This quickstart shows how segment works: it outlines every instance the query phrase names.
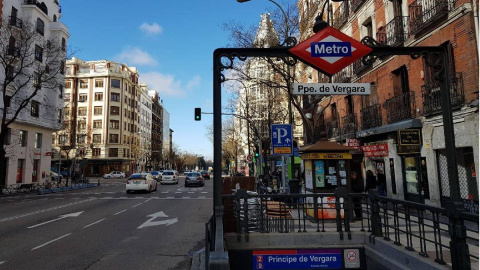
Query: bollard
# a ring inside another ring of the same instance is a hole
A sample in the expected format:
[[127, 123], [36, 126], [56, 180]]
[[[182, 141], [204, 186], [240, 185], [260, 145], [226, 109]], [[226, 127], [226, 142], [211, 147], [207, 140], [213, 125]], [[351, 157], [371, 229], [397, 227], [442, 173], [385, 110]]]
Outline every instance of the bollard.
[[100, 180], [99, 178], [97, 182], [98, 186], [100, 186]]

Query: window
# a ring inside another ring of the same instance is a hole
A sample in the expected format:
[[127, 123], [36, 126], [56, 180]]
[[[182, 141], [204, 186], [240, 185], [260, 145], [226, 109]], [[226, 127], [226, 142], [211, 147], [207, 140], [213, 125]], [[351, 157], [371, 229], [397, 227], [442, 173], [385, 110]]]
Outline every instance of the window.
[[93, 134], [93, 143], [101, 143], [101, 134]]
[[35, 101], [31, 101], [31, 116], [38, 117], [39, 117], [39, 102]]
[[61, 123], [62, 119], [62, 109], [58, 109], [57, 112], [57, 119], [58, 123]]
[[43, 60], [43, 48], [37, 45], [35, 45], [35, 60], [42, 62]]
[[8, 95], [6, 95], [5, 98], [5, 105], [7, 108], [11, 106], [11, 101], [12, 97]]
[[37, 18], [36, 29], [37, 32], [43, 36], [44, 34], [44, 22], [39, 18]]
[[92, 156], [96, 157], [100, 156], [101, 152], [101, 149], [99, 148], [93, 148], [92, 151]]
[[103, 80], [95, 80], [95, 87], [100, 88], [104, 87], [103, 86]]
[[120, 100], [120, 94], [116, 93], [111, 93], [111, 101], [114, 101], [119, 102]]
[[99, 92], [96, 92], [95, 95], [95, 101], [103, 101], [103, 93]]
[[80, 88], [88, 88], [88, 81], [86, 80], [80, 80]]
[[41, 148], [42, 146], [42, 133], [35, 133], [34, 149], [35, 148]]
[[23, 174], [25, 159], [18, 159], [17, 164], [17, 174], [16, 183], [22, 183], [23, 179]]
[[78, 129], [85, 130], [86, 128], [86, 121], [84, 120], [80, 120], [78, 123]]
[[11, 80], [10, 81], [14, 79], [14, 66], [10, 65], [8, 65], [6, 72], [6, 73], [7, 80]]
[[66, 81], [65, 84], [65, 88], [70, 89], [71, 89], [72, 85], [71, 81]]
[[117, 134], [109, 134], [109, 143], [119, 143], [119, 135]]
[[70, 129], [70, 122], [65, 121], [63, 124], [63, 128], [61, 129], [68, 130]]
[[118, 157], [118, 148], [110, 148], [109, 151], [109, 157]]
[[102, 107], [100, 106], [95, 106], [94, 109], [94, 115], [101, 115], [102, 113]]
[[81, 135], [77, 135], [77, 143], [83, 144], [86, 143], [86, 137], [88, 137], [84, 134], [79, 134]]
[[119, 115], [119, 107], [117, 106], [111, 106], [110, 109], [110, 114], [113, 115]]
[[27, 131], [20, 130], [19, 133], [19, 142], [18, 142], [20, 146], [21, 147], [25, 147], [27, 145], [27, 141], [28, 133]]
[[65, 63], [66, 62], [62, 61], [60, 63], [60, 68], [59, 70], [60, 74], [63, 74], [61, 75], [65, 74]]
[[85, 102], [87, 99], [87, 94], [79, 94], [79, 102]]
[[41, 82], [41, 78], [39, 73], [38, 72], [34, 72], [33, 79], [33, 84], [36, 88], [37, 87], [39, 86]]
[[58, 144], [64, 145], [65, 144], [69, 143], [69, 139], [68, 135], [64, 134], [60, 135], [59, 134], [58, 140]]
[[78, 110], [78, 115], [81, 116], [86, 116], [87, 111], [86, 107], [80, 107]]
[[116, 88], [120, 88], [120, 80], [116, 79], [111, 79], [111, 87]]
[[93, 123], [93, 128], [102, 128], [102, 120], [94, 120]]
[[65, 116], [70, 116], [70, 108], [66, 107], [64, 107], [64, 112]]
[[10, 145], [11, 143], [11, 132], [12, 132], [11, 128], [7, 128], [7, 132], [5, 137], [4, 138], [4, 145]]
[[113, 129], [119, 129], [119, 121], [117, 120], [110, 120], [110, 128]]
[[59, 88], [59, 98], [62, 98], [63, 96], [64, 89], [63, 86], [60, 85]]
[[71, 94], [70, 93], [66, 93], [64, 96], [64, 101], [69, 102], [71, 99]]
[[64, 51], [66, 51], [66, 42], [65, 38], [62, 38], [61, 44], [63, 52]]

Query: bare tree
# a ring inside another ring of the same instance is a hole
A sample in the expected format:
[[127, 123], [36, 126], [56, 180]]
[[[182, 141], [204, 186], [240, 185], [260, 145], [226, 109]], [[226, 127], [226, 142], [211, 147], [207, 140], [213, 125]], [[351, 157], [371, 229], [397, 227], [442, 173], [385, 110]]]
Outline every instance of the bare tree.
[[0, 76], [0, 88], [2, 99], [0, 105], [1, 122], [0, 131], [0, 178], [5, 181], [6, 174], [6, 155], [5, 144], [9, 126], [17, 121], [18, 117], [37, 96], [43, 97], [42, 101], [34, 100], [41, 106], [47, 106], [42, 111], [46, 113], [48, 117], [55, 119], [56, 108], [50, 108], [52, 102], [48, 99], [55, 95], [49, 95], [49, 91], [60, 95], [61, 87], [64, 83], [64, 75], [66, 52], [66, 44], [57, 36], [53, 35], [47, 38], [43, 34], [43, 29], [39, 29], [31, 23], [22, 22], [17, 18], [9, 18], [2, 21], [0, 36], [0, 70], [6, 76]]

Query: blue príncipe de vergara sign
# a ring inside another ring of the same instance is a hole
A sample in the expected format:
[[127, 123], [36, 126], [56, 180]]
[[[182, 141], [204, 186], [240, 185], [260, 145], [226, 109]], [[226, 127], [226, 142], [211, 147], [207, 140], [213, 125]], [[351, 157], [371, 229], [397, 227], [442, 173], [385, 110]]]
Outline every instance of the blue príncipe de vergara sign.
[[342, 269], [342, 249], [323, 249], [321, 250], [275, 250], [253, 251], [253, 269], [257, 270], [264, 269]]

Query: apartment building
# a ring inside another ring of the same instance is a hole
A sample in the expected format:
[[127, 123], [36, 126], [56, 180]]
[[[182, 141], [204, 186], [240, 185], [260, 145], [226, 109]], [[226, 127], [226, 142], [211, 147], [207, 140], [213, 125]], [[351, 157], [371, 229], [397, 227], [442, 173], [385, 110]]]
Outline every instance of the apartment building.
[[[333, 82], [357, 82], [370, 83], [372, 89], [370, 96], [335, 96], [320, 103], [327, 107], [317, 118], [316, 126], [328, 133], [328, 139], [357, 147], [359, 151], [354, 157], [352, 168], [359, 173], [380, 168], [385, 172], [387, 179], [387, 194], [391, 197], [439, 206], [448, 199], [450, 194], [446, 162], [445, 142], [443, 132], [442, 110], [439, 85], [434, 76], [437, 71], [434, 65], [437, 59], [413, 58], [409, 56], [392, 56], [374, 60], [370, 66], [358, 61], [333, 76]], [[389, 1], [355, 0], [331, 4], [330, 25], [359, 41], [366, 36], [373, 37], [379, 44], [391, 46], [394, 53], [396, 47], [443, 46], [448, 53], [449, 86], [451, 98], [461, 195], [467, 210], [478, 214], [478, 180], [476, 176], [478, 169], [478, 122], [478, 19], [477, 2], [467, 0], [411, 1], [397, 0]], [[309, 10], [323, 5], [324, 1], [300, 0], [298, 4], [301, 18], [308, 26], [301, 29], [301, 41], [311, 36], [314, 17], [309, 15]], [[315, 82], [327, 82], [328, 78], [309, 68], [304, 67], [304, 82], [309, 78]]]
[[141, 98], [142, 94], [138, 82], [139, 73], [135, 67], [129, 67], [124, 64], [106, 60], [92, 61], [84, 61], [74, 57], [66, 62], [63, 129], [53, 134], [54, 139], [53, 152], [55, 153], [52, 164], [60, 166], [62, 170], [69, 170], [87, 176], [100, 176], [113, 170], [117, 170], [130, 174], [137, 170], [141, 151], [141, 131], [139, 123], [141, 119], [147, 124], [148, 117], [142, 118], [140, 114], [141, 110]]
[[[67, 41], [69, 37], [68, 28], [60, 21], [61, 11], [58, 0], [46, 0], [41, 2], [29, 0], [5, 0], [0, 4], [2, 20], [1, 39], [8, 43], [2, 43], [2, 51], [7, 53], [2, 56], [2, 72], [0, 72], [0, 81], [6, 88], [5, 101], [0, 94], [0, 111], [1, 115], [6, 109], [6, 121], [14, 118], [22, 103], [28, 101], [26, 107], [20, 111], [15, 121], [7, 127], [4, 145], [7, 159], [5, 164], [1, 164], [2, 170], [6, 168], [6, 175], [0, 175], [0, 187], [15, 184], [44, 183], [49, 179], [52, 153], [52, 132], [60, 129], [63, 104], [63, 82]], [[28, 97], [36, 92], [32, 99]], [[30, 38], [29, 42], [25, 37]]]
[[151, 159], [150, 168], [153, 170], [158, 170], [164, 167], [162, 163], [163, 157], [163, 100], [161, 100], [157, 91], [155, 90], [149, 90], [148, 93], [152, 100], [152, 125], [151, 134], [152, 132], [151, 141]]
[[145, 172], [151, 168], [152, 140], [152, 99], [149, 95], [149, 91], [148, 86], [143, 82], [140, 86], [140, 102], [139, 119], [140, 149], [140, 153], [138, 163], [138, 170], [136, 171]]

